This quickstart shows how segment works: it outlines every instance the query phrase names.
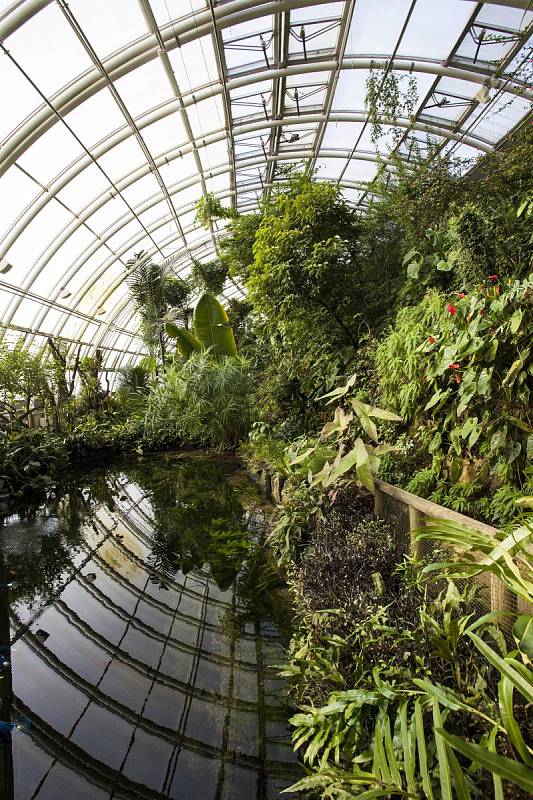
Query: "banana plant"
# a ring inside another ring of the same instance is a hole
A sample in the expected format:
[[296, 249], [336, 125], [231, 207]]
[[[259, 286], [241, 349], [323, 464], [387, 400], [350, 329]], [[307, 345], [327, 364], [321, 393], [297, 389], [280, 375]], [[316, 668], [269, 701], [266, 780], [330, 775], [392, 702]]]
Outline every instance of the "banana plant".
[[175, 339], [179, 352], [187, 359], [194, 353], [210, 349], [214, 356], [237, 356], [237, 349], [233, 332], [226, 311], [211, 292], [205, 291], [200, 297], [196, 305], [193, 316], [194, 336], [188, 329], [176, 326], [173, 322], [166, 323], [166, 332], [170, 337]]

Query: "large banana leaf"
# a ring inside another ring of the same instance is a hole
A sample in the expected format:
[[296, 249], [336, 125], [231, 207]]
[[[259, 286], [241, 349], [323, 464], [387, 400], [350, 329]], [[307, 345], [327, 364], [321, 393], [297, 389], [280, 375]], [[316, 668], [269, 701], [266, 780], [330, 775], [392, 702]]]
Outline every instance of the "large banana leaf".
[[200, 296], [194, 312], [193, 323], [196, 337], [203, 348], [213, 348], [213, 354], [219, 356], [229, 356], [238, 355], [234, 336], [227, 313], [212, 293], [206, 291]]
[[176, 339], [177, 346], [179, 351], [185, 358], [189, 358], [194, 352], [199, 352], [201, 348], [200, 344], [191, 332], [184, 328], [181, 328], [170, 322], [165, 325], [167, 334], [172, 338]]

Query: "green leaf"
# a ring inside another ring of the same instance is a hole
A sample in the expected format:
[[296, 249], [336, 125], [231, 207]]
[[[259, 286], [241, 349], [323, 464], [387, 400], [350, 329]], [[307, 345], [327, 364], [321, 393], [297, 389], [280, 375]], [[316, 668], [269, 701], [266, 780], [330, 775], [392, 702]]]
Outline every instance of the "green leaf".
[[181, 328], [170, 322], [165, 324], [165, 328], [168, 336], [177, 340], [177, 346], [180, 353], [186, 358], [190, 357], [195, 352], [199, 352], [201, 349], [201, 345], [191, 332], [184, 328]]
[[357, 463], [359, 456], [358, 450], [354, 448], [342, 457], [338, 465], [331, 471], [328, 483], [333, 483], [350, 469]]
[[533, 766], [533, 761], [514, 715], [514, 687], [507, 677], [502, 677], [498, 686], [498, 695], [501, 718], [508, 736], [516, 750], [527, 765]]
[[424, 729], [422, 708], [420, 699], [415, 700], [415, 708], [414, 715], [416, 730], [416, 736], [420, 771], [423, 789], [428, 800], [434, 800], [434, 798], [431, 786], [431, 781], [428, 769], [425, 733]]
[[524, 365], [524, 361], [520, 358], [515, 360], [504, 377], [502, 382], [504, 386], [509, 387], [513, 386], [514, 383], [518, 374]]
[[407, 267], [407, 276], [412, 279], [417, 279], [419, 275], [420, 265], [421, 267], [421, 262], [417, 261], [411, 261]]
[[415, 255], [420, 255], [420, 254], [417, 250], [413, 248], [413, 249], [409, 250], [404, 256], [402, 260], [402, 265], [404, 266], [410, 261], [414, 258]]
[[516, 334], [521, 324], [523, 316], [523, 313], [521, 309], [516, 309], [512, 316], [510, 320], [510, 329], [512, 334]]
[[437, 755], [439, 766], [439, 776], [442, 796], [442, 800], [453, 800], [452, 795], [450, 770], [447, 755], [447, 745], [443, 738], [439, 735], [438, 731], [442, 725], [442, 720], [438, 702], [433, 702], [433, 718], [436, 734], [435, 739], [436, 743]]
[[520, 651], [525, 654], [531, 659], [533, 659], [533, 615], [525, 614], [518, 617], [513, 626], [513, 635], [517, 642]]
[[465, 631], [476, 647], [495, 668], [498, 669], [502, 676], [507, 677], [529, 703], [533, 703], [533, 679], [531, 676], [528, 681], [524, 676], [510, 665], [507, 660], [502, 658], [488, 645], [479, 637], [470, 631]]
[[490, 772], [521, 787], [527, 792], [533, 795], [533, 770], [518, 762], [490, 751], [478, 744], [464, 741], [459, 737], [449, 733], [442, 729], [439, 729], [435, 732], [440, 734], [450, 746], [472, 761], [478, 763]]
[[457, 800], [471, 800], [471, 796], [464, 773], [455, 754], [450, 746], [446, 743], [447, 754], [454, 786], [457, 796]]
[[375, 488], [373, 474], [368, 453], [363, 441], [359, 438], [355, 441], [354, 449], [356, 452], [356, 472], [359, 480], [363, 486], [373, 493]]
[[237, 352], [233, 331], [230, 325], [227, 313], [212, 293], [206, 291], [200, 297], [194, 310], [193, 321], [196, 338], [204, 349], [213, 348], [213, 353], [218, 356], [235, 356]]

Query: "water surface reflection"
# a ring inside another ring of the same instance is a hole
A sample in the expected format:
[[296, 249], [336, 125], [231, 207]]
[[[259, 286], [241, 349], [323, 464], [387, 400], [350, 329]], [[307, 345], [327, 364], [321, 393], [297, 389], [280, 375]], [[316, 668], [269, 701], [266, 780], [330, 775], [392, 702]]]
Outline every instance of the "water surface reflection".
[[286, 610], [278, 599], [278, 579], [264, 560], [261, 507], [253, 488], [231, 462], [188, 456], [175, 456], [113, 465], [67, 483], [61, 495], [44, 506], [7, 517], [0, 532], [0, 608], [2, 721], [0, 732], [0, 781], [5, 797], [15, 800], [97, 800], [101, 798], [182, 798], [186, 800], [273, 798], [299, 774], [290, 745], [280, 682], [271, 666], [281, 660]]

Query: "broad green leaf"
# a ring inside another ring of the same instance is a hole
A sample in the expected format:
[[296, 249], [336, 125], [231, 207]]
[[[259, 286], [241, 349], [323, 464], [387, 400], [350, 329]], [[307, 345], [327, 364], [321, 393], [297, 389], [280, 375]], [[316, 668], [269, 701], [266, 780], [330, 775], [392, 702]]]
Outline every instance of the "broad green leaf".
[[397, 421], [401, 422], [402, 418], [396, 414], [390, 411], [374, 406], [364, 403], [361, 401], [357, 401], [358, 405], [364, 410], [369, 417], [374, 417], [380, 419], [393, 421]]
[[359, 480], [363, 486], [373, 493], [375, 488], [373, 475], [368, 452], [362, 440], [358, 438], [355, 443], [354, 448], [356, 452], [356, 472]]
[[512, 316], [510, 320], [510, 329], [512, 334], [516, 334], [521, 324], [523, 316], [523, 313], [521, 309], [516, 309]]
[[329, 475], [329, 481], [331, 484], [344, 474], [356, 464], [359, 456], [358, 451], [355, 447], [342, 457], [339, 463]]
[[237, 352], [233, 331], [230, 325], [227, 313], [212, 293], [206, 291], [200, 297], [194, 310], [193, 323], [196, 337], [204, 349], [213, 348], [214, 355], [221, 356], [235, 356]]
[[411, 261], [407, 267], [407, 276], [412, 279], [416, 279], [418, 278], [421, 262], [417, 261]]
[[179, 327], [170, 322], [165, 325], [166, 333], [172, 338], [176, 339], [177, 346], [180, 353], [186, 358], [190, 357], [193, 353], [201, 350], [201, 345], [191, 332], [184, 328]]
[[523, 367], [525, 362], [520, 358], [515, 360], [502, 380], [502, 384], [507, 387], [511, 387], [514, 383], [518, 374]]
[[415, 255], [420, 255], [419, 251], [413, 248], [408, 251], [404, 256], [402, 260], [402, 264], [405, 266]]
[[478, 763], [490, 772], [519, 786], [533, 795], [533, 770], [518, 762], [490, 751], [478, 744], [468, 742], [442, 729], [435, 731], [440, 734], [450, 746], [472, 761]]

